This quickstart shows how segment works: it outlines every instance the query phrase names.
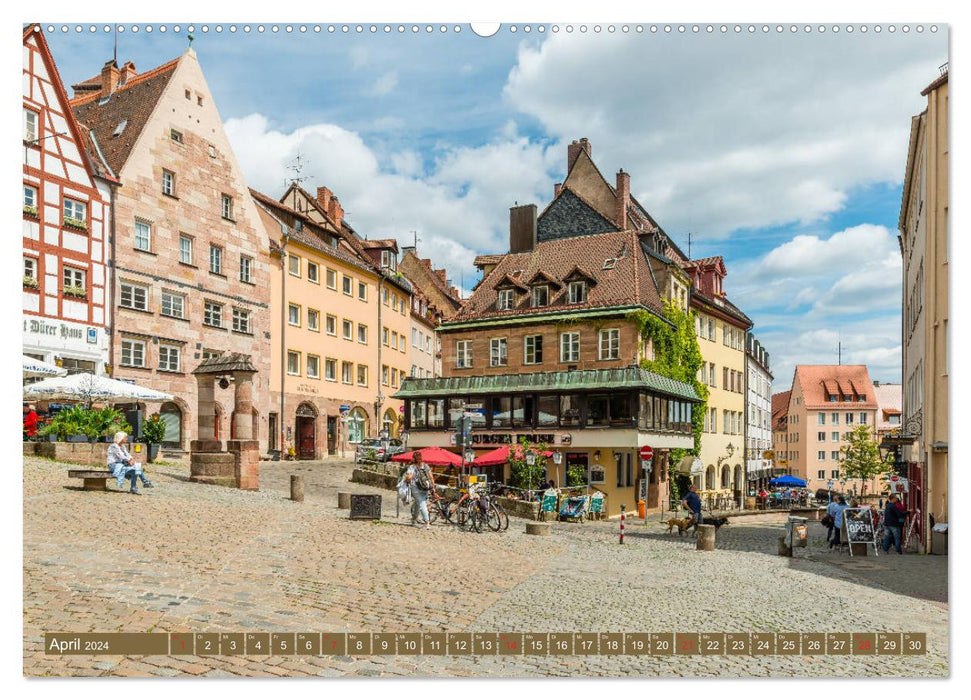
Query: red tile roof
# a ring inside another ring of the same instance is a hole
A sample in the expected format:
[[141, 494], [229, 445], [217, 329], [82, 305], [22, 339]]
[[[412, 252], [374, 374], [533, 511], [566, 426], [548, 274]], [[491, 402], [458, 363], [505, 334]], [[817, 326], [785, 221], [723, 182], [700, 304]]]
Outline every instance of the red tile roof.
[[[658, 313], [663, 312], [663, 305], [635, 231], [628, 230], [572, 238], [569, 245], [558, 239], [538, 243], [532, 251], [503, 255], [494, 269], [483, 279], [455, 317], [455, 321], [517, 316], [618, 306], [644, 306]], [[532, 309], [529, 294], [518, 300], [513, 310], [497, 310], [497, 288], [504, 281], [521, 285], [535, 277], [541, 271], [555, 279], [561, 280], [582, 263], [587, 266], [597, 284], [589, 286], [586, 303], [567, 304], [567, 287], [550, 291], [549, 306]], [[603, 269], [605, 264], [612, 264], [609, 269]]]
[[786, 391], [771, 395], [771, 407], [773, 424], [779, 417], [786, 415], [788, 411], [788, 407], [791, 391]]
[[[133, 148], [180, 61], [181, 57], [131, 78], [124, 84], [118, 87], [106, 101], [99, 98], [100, 93], [76, 97], [70, 103], [76, 118], [93, 132], [105, 160], [115, 174], [119, 175]], [[122, 121], [128, 122], [119, 136], [112, 135]]]
[[[875, 390], [865, 365], [800, 365], [796, 367], [793, 385], [799, 384], [803, 395], [803, 404], [808, 408], [861, 408], [874, 409], [878, 407]], [[829, 402], [830, 394], [838, 397], [836, 402]], [[855, 400], [862, 396], [864, 401]], [[847, 397], [851, 400], [843, 401]]]

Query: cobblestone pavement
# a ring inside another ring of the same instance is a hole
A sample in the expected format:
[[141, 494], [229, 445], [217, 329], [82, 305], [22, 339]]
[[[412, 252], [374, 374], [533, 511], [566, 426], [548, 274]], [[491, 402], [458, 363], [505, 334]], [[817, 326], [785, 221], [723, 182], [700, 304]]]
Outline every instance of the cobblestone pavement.
[[[736, 519], [719, 532], [717, 552], [697, 552], [691, 538], [668, 535], [658, 522], [629, 521], [627, 544], [617, 544], [618, 523], [555, 524], [553, 537], [527, 537], [517, 518], [506, 533], [464, 533], [444, 524], [423, 531], [409, 527], [407, 512], [396, 520], [393, 493], [348, 482], [349, 463], [263, 463], [260, 493], [189, 483], [184, 466], [154, 467], [155, 487], [136, 497], [124, 492], [84, 492], [66, 474], [67, 464], [24, 458], [24, 674], [31, 676], [566, 676], [947, 676], [947, 558], [924, 556], [846, 558], [813, 546], [790, 559], [774, 555], [782, 519], [772, 515]], [[99, 632], [280, 631], [415, 632], [419, 631], [598, 632], [837, 632], [926, 631], [929, 652], [921, 657], [702, 656], [438, 657], [380, 656], [360, 657], [46, 656], [42, 647], [45, 631]], [[336, 507], [336, 490], [385, 495], [380, 522], [349, 521]], [[289, 502], [289, 474], [305, 476], [306, 501]], [[822, 543], [823, 530], [813, 523], [812, 537]]]

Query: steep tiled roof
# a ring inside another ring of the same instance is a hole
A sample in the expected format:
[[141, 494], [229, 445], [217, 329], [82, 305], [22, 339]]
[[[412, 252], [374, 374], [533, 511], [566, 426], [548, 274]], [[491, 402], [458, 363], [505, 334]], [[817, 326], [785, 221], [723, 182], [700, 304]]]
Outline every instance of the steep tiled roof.
[[[326, 254], [353, 266], [377, 274], [376, 268], [367, 261], [339, 247], [330, 246], [327, 242], [325, 236], [334, 236], [333, 232], [327, 230], [315, 223], [304, 214], [293, 209], [265, 194], [250, 187], [250, 193], [257, 202], [271, 211], [279, 217], [283, 218], [289, 227], [289, 234], [291, 239], [305, 246]], [[276, 243], [276, 231], [267, 231], [272, 242]], [[295, 229], [295, 221], [300, 221], [303, 229], [299, 231]]]
[[475, 256], [473, 263], [475, 267], [482, 267], [491, 264], [496, 264], [502, 260], [504, 254], [484, 254]]
[[419, 258], [411, 248], [403, 257], [399, 264], [399, 268], [417, 289], [421, 290], [425, 298], [434, 303], [436, 308], [442, 313], [444, 318], [451, 318], [463, 303], [455, 287], [448, 284], [432, 267], [431, 260]]
[[773, 424], [779, 418], [785, 416], [787, 413], [791, 391], [786, 391], [771, 395], [771, 407]]
[[[660, 314], [663, 305], [634, 231], [622, 231], [586, 236], [571, 245], [555, 240], [537, 243], [532, 251], [505, 255], [493, 270], [484, 278], [456, 316], [455, 322], [484, 318], [499, 318], [620, 306], [644, 306]], [[531, 308], [528, 294], [518, 301], [512, 310], [497, 310], [497, 285], [505, 279], [524, 284], [541, 270], [560, 281], [579, 264], [586, 266], [598, 284], [589, 286], [586, 303], [568, 305], [567, 286], [551, 291], [550, 303], [547, 307]]]
[[398, 247], [396, 239], [374, 239], [370, 240], [366, 239], [361, 241], [362, 246], [368, 249], [391, 248], [397, 249]]
[[901, 415], [902, 411], [902, 388], [901, 384], [882, 384], [878, 385], [874, 385], [875, 396], [880, 410], [877, 415], [877, 430], [887, 430], [900, 427], [900, 423], [892, 424], [889, 421], [889, 416], [894, 415]]
[[[106, 101], [98, 97], [100, 93], [79, 96], [70, 102], [76, 118], [93, 132], [107, 163], [116, 175], [120, 173], [136, 142], [180, 61], [180, 57], [158, 67], [129, 79], [126, 83], [118, 87]], [[119, 136], [112, 135], [122, 121], [128, 122]]]
[[[862, 365], [798, 365], [795, 372], [794, 385], [798, 382], [803, 394], [803, 404], [808, 408], [859, 408], [876, 409], [877, 405], [875, 391], [866, 366]], [[836, 395], [839, 399], [835, 402], [829, 402], [829, 395]], [[860, 396], [866, 397], [864, 401], [853, 400]], [[849, 397], [850, 401], [841, 401], [845, 397]]]

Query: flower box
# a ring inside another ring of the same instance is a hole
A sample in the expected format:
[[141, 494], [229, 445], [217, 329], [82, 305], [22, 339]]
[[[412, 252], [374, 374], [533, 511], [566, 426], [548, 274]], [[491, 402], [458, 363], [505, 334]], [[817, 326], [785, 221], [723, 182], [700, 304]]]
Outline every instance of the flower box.
[[85, 299], [86, 297], [86, 290], [82, 287], [70, 286], [66, 286], [63, 290], [63, 295], [67, 297], [72, 297], [76, 298]]
[[85, 220], [72, 218], [73, 217], [64, 217], [63, 224], [65, 226], [81, 230], [87, 230], [87, 225]]
[[23, 214], [36, 218], [38, 215], [38, 211], [36, 206], [24, 205], [23, 208]]
[[28, 288], [35, 289], [39, 289], [39, 284], [38, 280], [33, 277], [24, 274], [23, 279], [23, 286]]

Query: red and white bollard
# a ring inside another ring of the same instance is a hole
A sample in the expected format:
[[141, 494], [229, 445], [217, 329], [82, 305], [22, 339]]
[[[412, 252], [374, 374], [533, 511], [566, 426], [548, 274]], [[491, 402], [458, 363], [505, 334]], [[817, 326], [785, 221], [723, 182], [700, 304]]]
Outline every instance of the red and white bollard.
[[625, 517], [625, 505], [621, 505], [620, 530], [620, 538], [619, 543], [624, 544]]

